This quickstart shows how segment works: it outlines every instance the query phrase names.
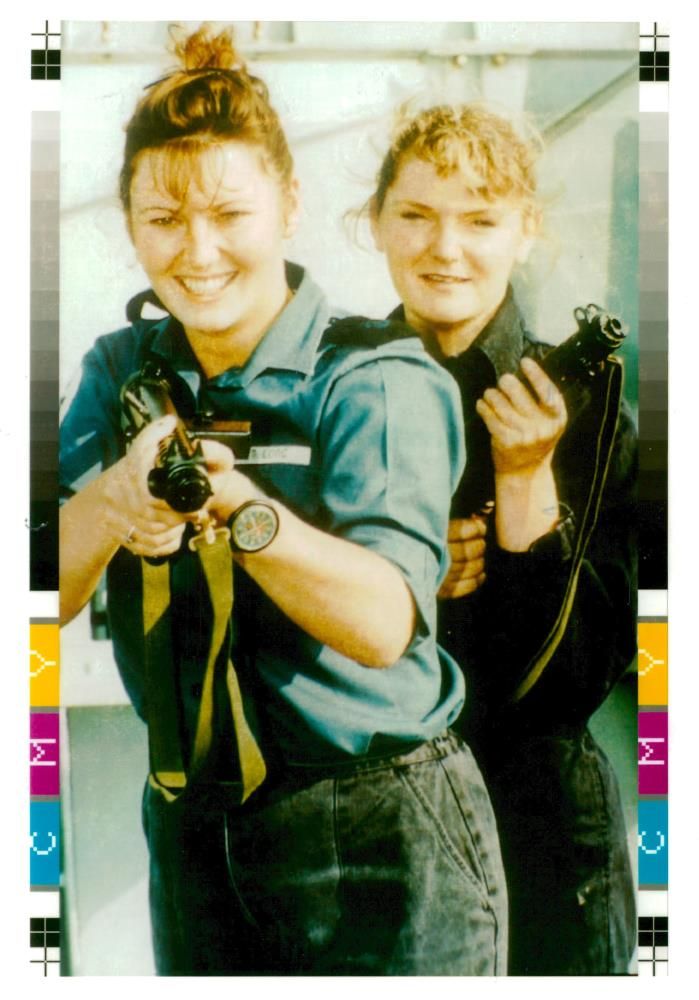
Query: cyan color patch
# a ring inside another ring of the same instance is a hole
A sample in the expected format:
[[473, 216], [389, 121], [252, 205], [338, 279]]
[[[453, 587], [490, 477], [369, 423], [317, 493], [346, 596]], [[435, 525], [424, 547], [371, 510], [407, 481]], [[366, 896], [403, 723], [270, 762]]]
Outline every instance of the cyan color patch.
[[30, 886], [58, 886], [60, 874], [60, 806], [58, 802], [31, 802], [30, 807]]
[[648, 801], [640, 800], [638, 807], [638, 845], [639, 885], [653, 885], [666, 886], [668, 879], [668, 800], [656, 800]]

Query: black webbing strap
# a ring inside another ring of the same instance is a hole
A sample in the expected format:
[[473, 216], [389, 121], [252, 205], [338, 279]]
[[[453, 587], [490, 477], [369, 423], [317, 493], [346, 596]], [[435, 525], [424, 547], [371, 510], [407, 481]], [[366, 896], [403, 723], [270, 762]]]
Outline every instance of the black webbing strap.
[[620, 411], [623, 380], [623, 367], [617, 359], [611, 357], [608, 362], [609, 372], [606, 382], [603, 414], [596, 443], [593, 474], [585, 508], [581, 521], [565, 594], [557, 619], [541, 647], [529, 664], [524, 678], [517, 688], [511, 700], [516, 702], [522, 699], [535, 684], [552, 658], [564, 635], [571, 613], [582, 563], [589, 540], [597, 522], [602, 496], [610, 461], [614, 436]]

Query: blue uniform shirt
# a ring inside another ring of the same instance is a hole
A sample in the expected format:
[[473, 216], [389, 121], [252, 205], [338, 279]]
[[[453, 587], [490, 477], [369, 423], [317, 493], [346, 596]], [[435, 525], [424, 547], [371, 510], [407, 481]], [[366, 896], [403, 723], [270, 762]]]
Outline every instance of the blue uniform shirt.
[[[436, 591], [448, 564], [446, 540], [451, 495], [463, 468], [461, 404], [456, 384], [427, 354], [416, 337], [366, 347], [330, 346], [320, 341], [332, 315], [322, 293], [301, 269], [289, 264], [289, 280], [296, 293], [244, 366], [206, 379], [180, 325], [169, 317], [157, 323], [143, 321], [98, 339], [83, 361], [81, 379], [61, 424], [60, 473], [63, 497], [69, 497], [123, 455], [119, 394], [124, 381], [141, 366], [145, 339], [187, 383], [199, 409], [213, 411], [217, 419], [252, 421], [252, 454], [260, 464], [241, 466], [241, 471], [307, 521], [334, 535], [373, 550], [397, 566], [411, 590], [418, 610], [416, 635], [403, 657], [389, 669], [368, 669], [315, 640], [292, 623], [241, 569], [236, 571], [236, 602], [231, 632], [235, 665], [258, 707], [259, 722], [289, 761], [312, 762], [392, 748], [434, 738], [456, 718], [464, 700], [464, 681], [458, 666], [436, 643]], [[191, 737], [207, 648], [208, 602], [198, 560], [184, 548], [172, 561], [171, 580], [175, 659], [186, 731]], [[121, 548], [108, 567], [108, 602], [116, 660], [137, 711], [145, 718], [140, 561]]]

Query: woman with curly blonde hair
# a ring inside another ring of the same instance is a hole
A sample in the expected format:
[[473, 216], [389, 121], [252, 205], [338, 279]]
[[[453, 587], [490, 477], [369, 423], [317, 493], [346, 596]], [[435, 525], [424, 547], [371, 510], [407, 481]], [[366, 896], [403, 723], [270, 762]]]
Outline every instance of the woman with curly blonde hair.
[[586, 723], [632, 660], [635, 648], [636, 557], [634, 536], [635, 430], [621, 399], [620, 364], [610, 360], [596, 379], [563, 395], [542, 368], [550, 348], [529, 334], [511, 288], [512, 273], [527, 260], [539, 232], [541, 216], [536, 187], [536, 144], [521, 137], [506, 119], [479, 105], [432, 107], [401, 124], [381, 166], [369, 211], [376, 244], [384, 252], [401, 305], [392, 315], [418, 330], [430, 353], [454, 376], [461, 390], [468, 465], [453, 499], [449, 533], [451, 567], [440, 591], [438, 637], [467, 673], [466, 709], [457, 727], [476, 750], [498, 819], [510, 904], [510, 973], [515, 974], [594, 974], [627, 972], [635, 938], [633, 889], [616, 777]]

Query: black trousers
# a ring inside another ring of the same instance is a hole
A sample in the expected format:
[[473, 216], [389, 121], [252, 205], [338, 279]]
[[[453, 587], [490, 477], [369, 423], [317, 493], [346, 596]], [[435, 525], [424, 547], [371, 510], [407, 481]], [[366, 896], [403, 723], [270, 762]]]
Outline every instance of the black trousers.
[[498, 769], [486, 768], [486, 778], [496, 814], [507, 881], [510, 911], [509, 968], [510, 975], [585, 975], [626, 974], [636, 941], [635, 895], [627, 847], [627, 837], [616, 777], [606, 756], [587, 730], [574, 737], [534, 737], [514, 740]]

